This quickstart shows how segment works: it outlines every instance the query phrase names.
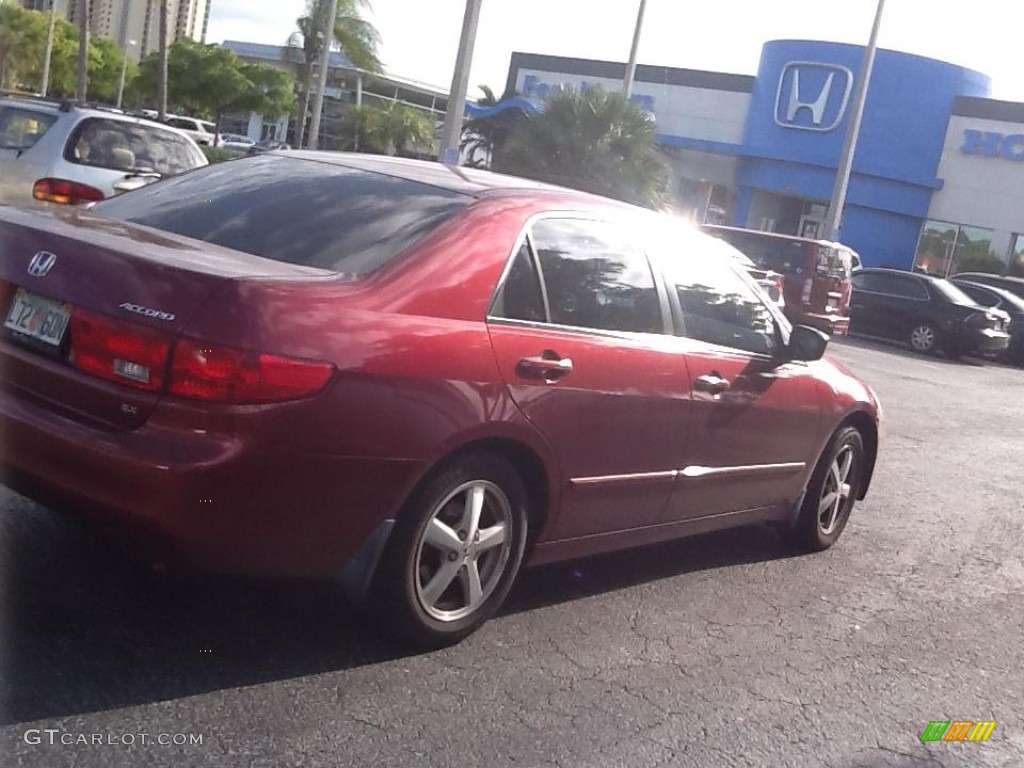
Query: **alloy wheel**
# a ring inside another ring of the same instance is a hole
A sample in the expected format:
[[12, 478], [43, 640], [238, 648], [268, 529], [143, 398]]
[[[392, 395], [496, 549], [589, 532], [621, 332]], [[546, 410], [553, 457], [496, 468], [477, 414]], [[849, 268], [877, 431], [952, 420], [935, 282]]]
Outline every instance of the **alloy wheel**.
[[934, 348], [936, 340], [936, 335], [934, 330], [928, 325], [922, 325], [914, 328], [911, 334], [911, 344], [914, 349], [920, 352], [929, 352]]
[[855, 453], [852, 446], [846, 445], [835, 457], [827, 473], [823, 487], [818, 509], [818, 518], [820, 531], [823, 536], [831, 535], [840, 524], [848, 510], [852, 488], [849, 481], [854, 462]]
[[511, 530], [513, 515], [509, 499], [499, 486], [489, 481], [476, 480], [459, 485], [441, 501], [430, 514], [417, 543], [414, 567], [416, 596], [423, 610], [437, 621], [452, 622], [469, 616], [483, 604], [499, 584], [509, 562], [513, 544]]

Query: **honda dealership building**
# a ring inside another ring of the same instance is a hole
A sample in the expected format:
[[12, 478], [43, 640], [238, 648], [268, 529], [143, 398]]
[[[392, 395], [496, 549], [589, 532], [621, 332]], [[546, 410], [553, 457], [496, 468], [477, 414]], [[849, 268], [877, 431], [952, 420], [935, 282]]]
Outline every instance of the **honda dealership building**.
[[[935, 275], [981, 267], [993, 272], [1013, 260], [1024, 270], [1024, 104], [990, 100], [990, 81], [986, 75], [950, 63], [882, 49], [877, 53], [850, 184], [841, 238], [860, 253], [865, 265], [915, 268]], [[810, 236], [821, 234], [851, 111], [863, 47], [813, 41], [775, 41], [764, 45], [757, 77], [639, 65], [632, 96], [655, 116], [657, 136], [672, 164], [674, 196], [680, 209], [704, 221]], [[625, 64], [521, 53], [513, 53], [508, 83], [537, 106], [553, 88], [621, 87]]]

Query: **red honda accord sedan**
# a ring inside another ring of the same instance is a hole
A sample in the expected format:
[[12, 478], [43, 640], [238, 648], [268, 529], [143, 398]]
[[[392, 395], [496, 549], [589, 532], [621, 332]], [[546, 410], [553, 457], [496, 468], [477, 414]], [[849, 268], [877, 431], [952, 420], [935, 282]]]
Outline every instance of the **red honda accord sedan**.
[[164, 566], [239, 573], [340, 577], [349, 591], [407, 637], [426, 646], [455, 642], [496, 612], [522, 565], [574, 558], [732, 526], [775, 523], [807, 550], [826, 549], [837, 540], [872, 477], [878, 443], [879, 406], [870, 388], [823, 354], [828, 339], [817, 330], [791, 326], [716, 240], [665, 216], [585, 194], [460, 168], [364, 155], [286, 152], [211, 166], [86, 208], [46, 212], [0, 209], [0, 371], [0, 465], [6, 485], [49, 506], [89, 519]]

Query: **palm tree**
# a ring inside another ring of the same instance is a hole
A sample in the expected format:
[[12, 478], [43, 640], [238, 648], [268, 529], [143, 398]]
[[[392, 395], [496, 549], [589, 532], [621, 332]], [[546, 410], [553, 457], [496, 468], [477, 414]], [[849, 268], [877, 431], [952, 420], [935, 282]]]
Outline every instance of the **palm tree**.
[[542, 112], [528, 116], [513, 131], [505, 147], [495, 154], [493, 168], [500, 171], [576, 188], [654, 208], [663, 204], [668, 181], [667, 169], [657, 147], [652, 116], [621, 94], [592, 87], [580, 92], [561, 90], [548, 96]]
[[[524, 116], [518, 111], [510, 111], [499, 115], [473, 118], [466, 121], [463, 130], [460, 148], [468, 159], [466, 165], [470, 167], [489, 168], [494, 154], [503, 148], [515, 125]], [[515, 88], [507, 87], [500, 99], [496, 97], [492, 89], [486, 85], [480, 85], [483, 96], [477, 103], [479, 107], [492, 107], [503, 101], [519, 96]]]
[[[302, 107], [296, 126], [296, 146], [303, 147], [306, 117], [312, 93], [314, 68], [321, 59], [324, 48], [323, 33], [325, 15], [330, 13], [330, 4], [328, 0], [307, 0], [306, 12], [296, 20], [297, 30], [290, 35], [286, 44], [285, 55], [290, 63], [296, 58], [297, 78], [302, 90]], [[361, 10], [370, 8], [369, 0], [339, 0], [334, 29], [334, 41], [358, 68], [371, 72], [379, 72], [383, 69], [376, 50], [381, 40], [379, 34], [371, 23], [362, 18]]]

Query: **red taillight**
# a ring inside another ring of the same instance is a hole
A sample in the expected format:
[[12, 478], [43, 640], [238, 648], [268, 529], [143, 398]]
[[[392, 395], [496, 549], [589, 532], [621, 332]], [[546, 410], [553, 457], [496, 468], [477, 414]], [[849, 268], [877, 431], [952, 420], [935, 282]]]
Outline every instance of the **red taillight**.
[[172, 340], [165, 334], [142, 327], [117, 321], [76, 308], [71, 319], [71, 342], [70, 361], [77, 369], [111, 381], [149, 391], [162, 390]]
[[208, 345], [193, 339], [181, 339], [175, 347], [168, 390], [170, 394], [186, 398], [225, 403], [263, 403], [296, 399], [312, 396], [324, 388], [335, 370], [332, 364]]
[[36, 200], [61, 204], [75, 205], [93, 202], [102, 201], [105, 197], [102, 191], [88, 185], [68, 180], [49, 178], [44, 178], [35, 182], [33, 189], [33, 196]]

